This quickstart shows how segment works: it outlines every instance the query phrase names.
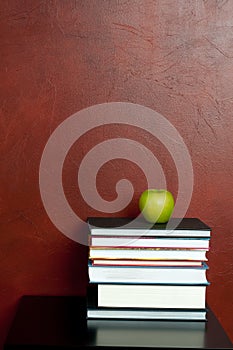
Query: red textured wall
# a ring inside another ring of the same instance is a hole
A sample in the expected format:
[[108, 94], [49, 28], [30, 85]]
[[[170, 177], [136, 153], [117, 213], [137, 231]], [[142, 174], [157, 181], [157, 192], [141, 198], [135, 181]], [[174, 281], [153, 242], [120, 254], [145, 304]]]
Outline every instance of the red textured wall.
[[[75, 112], [96, 104], [117, 101], [137, 103], [151, 108], [165, 116], [177, 129], [182, 136], [191, 154], [194, 171], [194, 190], [187, 216], [198, 216], [213, 228], [208, 275], [211, 284], [208, 290], [208, 302], [233, 341], [233, 304], [232, 300], [233, 282], [233, 188], [232, 184], [233, 164], [232, 160], [233, 150], [232, 136], [233, 128], [232, 110], [233, 56], [233, 2], [225, 0], [170, 0], [146, 1], [142, 0], [56, 1], [2, 0], [0, 4], [0, 46], [1, 58], [0, 111], [1, 152], [0, 165], [1, 196], [0, 239], [0, 312], [1, 343], [4, 340], [20, 296], [24, 294], [84, 294], [87, 281], [87, 248], [70, 240], [57, 230], [48, 218], [40, 197], [39, 186], [39, 164], [44, 147], [50, 135], [60, 123]], [[177, 180], [174, 165], [167, 151], [146, 132], [133, 128], [105, 127], [91, 131], [72, 147], [64, 165], [64, 187], [69, 203], [82, 219], [96, 212], [84, 204], [77, 187], [77, 168], [86, 152], [97, 143], [112, 137], [129, 137], [145, 145], [157, 155], [165, 169], [168, 184], [175, 194], [177, 190]], [[138, 212], [137, 204], [138, 196], [145, 186], [144, 172], [128, 161], [116, 160], [105, 165], [97, 176], [97, 186], [105, 199], [111, 200], [116, 196], [114, 183], [123, 177], [127, 177], [134, 184], [135, 194], [129, 206], [120, 212], [121, 215], [134, 215]]]

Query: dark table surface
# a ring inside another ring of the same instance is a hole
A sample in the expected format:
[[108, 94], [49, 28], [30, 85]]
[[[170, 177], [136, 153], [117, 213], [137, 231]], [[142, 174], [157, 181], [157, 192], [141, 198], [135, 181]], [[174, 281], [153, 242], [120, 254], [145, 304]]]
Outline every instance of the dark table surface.
[[107, 320], [86, 320], [86, 306], [85, 297], [71, 296], [24, 296], [20, 300], [16, 314], [4, 346], [4, 350], [21, 349], [62, 349], [89, 348], [110, 348], [114, 349], [145, 348], [197, 348], [201, 349], [206, 348], [233, 348], [233, 346], [211, 309], [209, 309], [207, 322], [197, 321], [147, 321]]

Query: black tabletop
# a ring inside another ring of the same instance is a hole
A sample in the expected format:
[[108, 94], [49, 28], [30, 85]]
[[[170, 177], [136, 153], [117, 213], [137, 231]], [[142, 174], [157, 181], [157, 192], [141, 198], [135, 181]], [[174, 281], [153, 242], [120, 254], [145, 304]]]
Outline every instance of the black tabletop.
[[155, 321], [99, 320], [86, 320], [86, 304], [85, 297], [71, 296], [24, 296], [20, 300], [16, 314], [4, 346], [4, 350], [21, 349], [56, 349], [99, 348], [125, 349], [134, 348], [140, 349], [147, 348], [153, 349], [160, 348], [195, 348], [199, 349], [210, 348], [233, 348], [233, 346], [211, 309], [209, 309], [207, 322], [197, 321]]

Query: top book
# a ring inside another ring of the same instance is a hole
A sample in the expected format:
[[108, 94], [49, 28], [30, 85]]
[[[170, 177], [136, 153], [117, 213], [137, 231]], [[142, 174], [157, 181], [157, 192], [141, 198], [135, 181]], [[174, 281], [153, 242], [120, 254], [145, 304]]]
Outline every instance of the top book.
[[210, 237], [211, 233], [211, 228], [201, 220], [197, 218], [173, 218], [169, 221], [169, 225], [165, 224], [151, 224], [147, 222], [142, 218], [116, 217], [89, 217], [87, 221], [91, 235], [112, 236], [144, 236], [173, 237]]

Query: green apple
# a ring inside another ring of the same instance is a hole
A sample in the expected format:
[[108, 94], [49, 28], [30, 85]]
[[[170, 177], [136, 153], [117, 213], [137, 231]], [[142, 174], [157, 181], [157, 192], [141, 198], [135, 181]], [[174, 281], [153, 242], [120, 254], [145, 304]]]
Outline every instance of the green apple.
[[141, 195], [139, 201], [139, 208], [145, 220], [151, 223], [167, 223], [173, 211], [174, 207], [174, 199], [172, 193], [164, 189], [146, 189]]

